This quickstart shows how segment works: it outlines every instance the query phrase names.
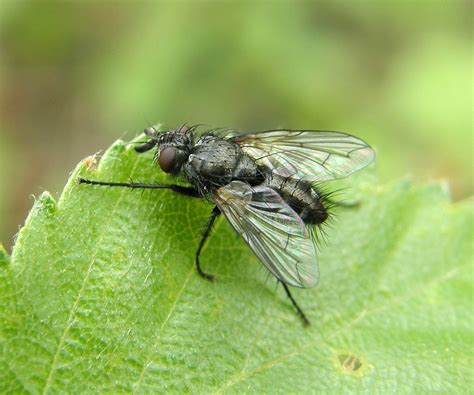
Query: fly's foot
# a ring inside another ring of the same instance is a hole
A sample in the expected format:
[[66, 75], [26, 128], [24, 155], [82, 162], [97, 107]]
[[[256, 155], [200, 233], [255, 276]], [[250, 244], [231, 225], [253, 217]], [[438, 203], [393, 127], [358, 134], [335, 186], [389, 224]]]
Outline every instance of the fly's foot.
[[214, 275], [208, 274], [203, 271], [202, 270], [198, 264], [197, 267], [197, 271], [200, 276], [205, 279], [209, 281], [214, 282], [215, 281], [215, 277]]

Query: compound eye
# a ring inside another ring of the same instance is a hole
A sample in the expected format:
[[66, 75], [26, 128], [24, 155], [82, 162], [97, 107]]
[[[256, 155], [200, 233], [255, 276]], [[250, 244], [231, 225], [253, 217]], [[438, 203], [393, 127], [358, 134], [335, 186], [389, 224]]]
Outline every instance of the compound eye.
[[166, 147], [160, 152], [159, 161], [159, 165], [162, 170], [166, 173], [170, 172], [174, 166], [176, 158], [176, 148], [172, 147]]

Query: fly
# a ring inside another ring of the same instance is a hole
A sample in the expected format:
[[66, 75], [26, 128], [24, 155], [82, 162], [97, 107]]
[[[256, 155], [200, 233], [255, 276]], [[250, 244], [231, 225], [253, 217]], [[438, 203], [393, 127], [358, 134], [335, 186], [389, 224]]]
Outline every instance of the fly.
[[217, 217], [222, 214], [269, 271], [281, 283], [298, 314], [306, 325], [310, 322], [293, 297], [288, 287], [311, 288], [317, 284], [319, 277], [316, 249], [316, 228], [328, 219], [328, 198], [319, 190], [318, 183], [345, 177], [363, 168], [372, 162], [375, 156], [371, 147], [361, 139], [342, 132], [307, 130], [274, 130], [251, 133], [245, 133], [229, 130], [214, 130], [199, 132], [196, 127], [182, 126], [169, 131], [159, 132], [154, 128], [148, 128], [143, 131], [149, 140], [135, 147], [137, 154], [155, 149], [155, 159], [162, 171], [185, 181], [187, 185], [127, 183], [96, 181], [79, 178], [79, 182], [83, 184], [140, 189], [168, 189], [187, 196], [208, 199], [215, 204], [195, 256], [196, 269], [200, 276], [212, 281], [214, 276], [203, 271], [200, 262], [200, 253]]

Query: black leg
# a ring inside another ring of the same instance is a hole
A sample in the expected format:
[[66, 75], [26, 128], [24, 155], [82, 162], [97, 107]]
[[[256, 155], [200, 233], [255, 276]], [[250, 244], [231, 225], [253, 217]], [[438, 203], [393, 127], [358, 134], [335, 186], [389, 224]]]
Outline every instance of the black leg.
[[291, 294], [291, 293], [287, 285], [284, 283], [280, 281], [280, 282], [283, 286], [285, 290], [287, 295], [291, 301], [298, 314], [302, 320], [305, 327], [310, 325], [310, 321], [309, 321], [304, 313], [301, 308], [300, 308]]
[[201, 197], [197, 190], [191, 187], [186, 187], [174, 184], [154, 184], [132, 183], [106, 182], [89, 180], [85, 179], [79, 177], [78, 179], [80, 184], [85, 184], [102, 186], [117, 187], [124, 187], [134, 189], [169, 189], [173, 191], [187, 196], [196, 197]]
[[201, 269], [199, 258], [202, 249], [207, 238], [208, 238], [215, 220], [220, 214], [219, 207], [215, 206], [212, 212], [205, 229], [203, 233], [202, 238], [200, 244], [196, 253], [195, 263], [196, 265], [196, 269], [199, 275], [206, 279], [210, 281], [214, 281], [214, 276], [206, 273]]

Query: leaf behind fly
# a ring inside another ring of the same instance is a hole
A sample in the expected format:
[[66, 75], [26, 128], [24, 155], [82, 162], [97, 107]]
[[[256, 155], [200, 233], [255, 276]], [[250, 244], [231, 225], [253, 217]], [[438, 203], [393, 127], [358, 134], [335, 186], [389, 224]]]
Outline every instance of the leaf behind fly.
[[152, 162], [153, 152], [137, 155], [131, 146], [118, 142], [107, 151], [96, 169], [92, 157], [82, 162], [72, 174], [58, 202], [47, 192], [39, 197], [18, 236], [11, 258], [3, 251], [0, 255], [0, 392], [58, 393], [62, 392], [213, 393], [298, 393], [339, 391], [381, 393], [438, 392], [465, 392], [471, 375], [473, 330], [471, 315], [473, 210], [470, 202], [452, 204], [440, 185], [415, 187], [406, 181], [380, 186], [364, 181], [363, 175], [349, 179], [347, 197], [360, 199], [360, 209], [344, 211], [336, 208], [335, 221], [326, 228], [328, 243], [319, 249], [320, 283], [314, 290], [294, 290], [293, 294], [313, 324], [305, 330], [282, 290], [226, 222], [221, 218], [202, 256], [203, 269], [216, 275], [216, 283], [208, 283], [196, 275], [193, 263], [201, 232], [213, 207], [204, 201], [180, 196], [168, 191], [138, 191], [77, 185], [77, 175], [98, 180], [154, 182], [169, 181]]

